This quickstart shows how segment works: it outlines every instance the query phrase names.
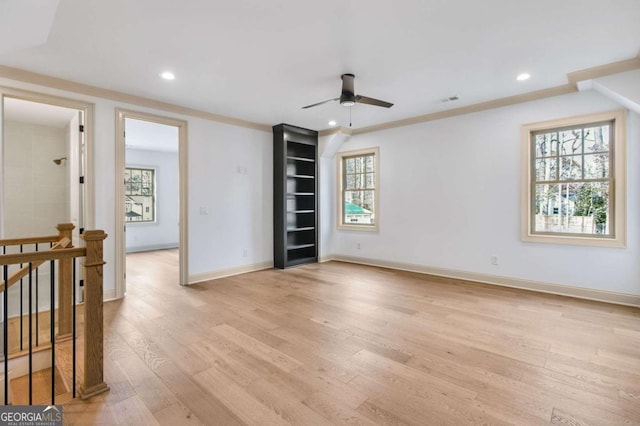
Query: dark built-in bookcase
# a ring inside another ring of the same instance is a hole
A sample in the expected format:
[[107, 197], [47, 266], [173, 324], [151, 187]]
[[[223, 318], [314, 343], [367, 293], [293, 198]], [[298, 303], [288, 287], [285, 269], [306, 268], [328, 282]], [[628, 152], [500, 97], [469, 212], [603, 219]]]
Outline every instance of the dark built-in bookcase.
[[317, 262], [318, 258], [317, 173], [317, 152], [318, 132], [285, 124], [273, 125], [274, 152], [274, 266], [281, 269], [305, 263]]

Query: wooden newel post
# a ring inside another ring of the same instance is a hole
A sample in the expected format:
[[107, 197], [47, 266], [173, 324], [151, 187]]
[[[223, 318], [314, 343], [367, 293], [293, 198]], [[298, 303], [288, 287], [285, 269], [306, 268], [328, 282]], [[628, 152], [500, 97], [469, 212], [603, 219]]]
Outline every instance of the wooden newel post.
[[87, 399], [110, 389], [104, 381], [103, 348], [103, 267], [103, 240], [108, 236], [101, 230], [92, 230], [83, 232], [82, 237], [86, 243], [86, 254], [84, 266], [85, 274], [85, 298], [84, 355], [84, 382], [81, 386], [79, 392], [81, 399]]
[[[72, 338], [72, 304], [74, 303], [72, 293], [72, 287], [75, 283], [72, 283], [72, 259], [59, 259], [58, 274], [58, 329], [56, 337], [56, 341], [64, 341]], [[63, 238], [68, 238], [72, 242], [72, 232], [75, 227], [72, 223], [58, 224], [57, 228], [59, 235], [59, 241]], [[72, 244], [66, 248], [73, 248]]]

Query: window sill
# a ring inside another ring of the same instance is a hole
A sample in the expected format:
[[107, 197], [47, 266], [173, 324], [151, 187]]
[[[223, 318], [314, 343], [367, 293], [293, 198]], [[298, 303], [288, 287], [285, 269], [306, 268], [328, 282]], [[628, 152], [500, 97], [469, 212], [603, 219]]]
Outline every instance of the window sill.
[[524, 242], [543, 243], [591, 247], [612, 248], [626, 248], [626, 241], [621, 238], [596, 238], [585, 236], [575, 236], [575, 237], [563, 235], [542, 235], [526, 233], [521, 236], [521, 240]]
[[340, 230], [353, 231], [374, 232], [378, 232], [378, 225], [357, 225], [339, 224], [336, 228]]

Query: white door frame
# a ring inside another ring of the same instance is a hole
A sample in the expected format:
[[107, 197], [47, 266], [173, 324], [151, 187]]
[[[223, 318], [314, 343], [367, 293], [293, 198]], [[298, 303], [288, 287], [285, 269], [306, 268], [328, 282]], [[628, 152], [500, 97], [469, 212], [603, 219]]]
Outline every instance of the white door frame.
[[[85, 229], [95, 229], [95, 195], [94, 172], [93, 151], [94, 129], [94, 104], [87, 102], [61, 97], [2, 86], [0, 86], [0, 122], [2, 129], [0, 133], [0, 147], [3, 146], [4, 136], [4, 98], [11, 98], [57, 106], [82, 111], [84, 116], [85, 158], [84, 183], [84, 209], [81, 226]], [[0, 220], [4, 219], [4, 212], [0, 211]], [[0, 185], [0, 195], [2, 195], [2, 185]], [[1, 176], [0, 183], [4, 181]]]
[[125, 170], [125, 118], [134, 119], [178, 127], [179, 149], [179, 278], [179, 285], [188, 285], [188, 210], [187, 206], [188, 196], [187, 150], [188, 144], [187, 121], [146, 113], [117, 108], [116, 113], [116, 159], [115, 182], [115, 206], [116, 230], [115, 234], [116, 256], [115, 268], [116, 272], [116, 298], [124, 297], [126, 290], [125, 275], [126, 263], [125, 208], [124, 178]]

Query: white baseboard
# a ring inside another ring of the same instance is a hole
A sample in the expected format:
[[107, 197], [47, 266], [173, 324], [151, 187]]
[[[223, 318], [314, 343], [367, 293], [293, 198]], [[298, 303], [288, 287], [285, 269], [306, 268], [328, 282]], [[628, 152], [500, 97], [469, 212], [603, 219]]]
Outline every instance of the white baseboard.
[[126, 253], [130, 253], [150, 251], [159, 250], [179, 248], [179, 244], [176, 242], [174, 243], [168, 243], [148, 245], [129, 247], [126, 248]]
[[105, 302], [109, 301], [116, 300], [116, 290], [114, 289], [112, 290], [110, 290], [104, 291], [103, 296], [103, 301]]
[[412, 264], [344, 255], [330, 255], [324, 257], [321, 262], [332, 260], [387, 268], [457, 279], [521, 289], [591, 300], [636, 307], [640, 307], [640, 295], [629, 294], [571, 286], [561, 285], [541, 282], [501, 276], [485, 274]]
[[189, 275], [187, 283], [192, 284], [226, 277], [251, 272], [273, 268], [273, 261], [268, 261], [254, 264], [243, 265], [235, 267], [211, 271], [204, 273]]

